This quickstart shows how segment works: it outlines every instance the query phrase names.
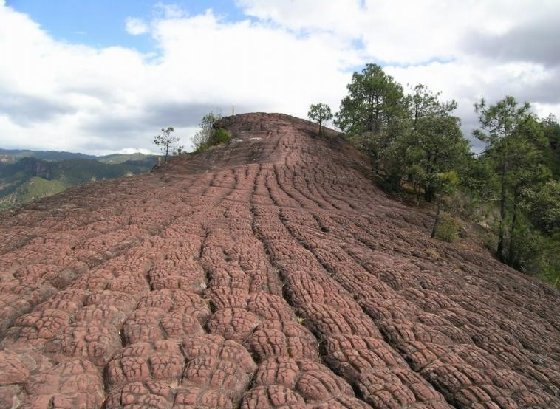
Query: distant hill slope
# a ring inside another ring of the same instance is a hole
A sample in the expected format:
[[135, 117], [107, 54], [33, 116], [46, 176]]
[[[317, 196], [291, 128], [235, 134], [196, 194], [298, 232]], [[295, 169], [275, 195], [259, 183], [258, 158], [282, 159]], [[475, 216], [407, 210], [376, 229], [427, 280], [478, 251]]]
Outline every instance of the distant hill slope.
[[9, 161], [13, 162], [22, 158], [29, 157], [35, 158], [48, 161], [55, 161], [73, 159], [96, 159], [96, 156], [91, 155], [61, 151], [40, 151], [28, 150], [8, 149], [4, 149], [0, 148], [0, 158], [10, 159]]
[[98, 156], [62, 151], [41, 151], [12, 149], [4, 149], [0, 148], [0, 162], [14, 162], [20, 159], [28, 157], [49, 161], [56, 161], [76, 159], [91, 159], [106, 163], [120, 163], [128, 161], [141, 161], [154, 156], [140, 153], [126, 154], [113, 154]]
[[[98, 158], [87, 155], [75, 154], [64, 152], [30, 152], [36, 156], [25, 156], [19, 157], [19, 155], [28, 155], [28, 151], [10, 151], [4, 150], [4, 155], [8, 152], [16, 155], [0, 163], [0, 209], [8, 208], [62, 192], [67, 188], [95, 180], [110, 179], [149, 171], [157, 162], [157, 157], [144, 155], [111, 155]], [[56, 158], [67, 158], [62, 160]], [[39, 157], [48, 159], [39, 159]]]
[[550, 287], [501, 264], [469, 238], [449, 244], [429, 238], [434, 215], [393, 200], [370, 182], [366, 158], [334, 134], [317, 138], [317, 125], [285, 115], [258, 113], [232, 116], [219, 123], [232, 133], [231, 142], [200, 154], [182, 155], [151, 173], [84, 185], [0, 215], [0, 407], [40, 408], [131, 409], [139, 408], [298, 409], [560, 409], [560, 294]]

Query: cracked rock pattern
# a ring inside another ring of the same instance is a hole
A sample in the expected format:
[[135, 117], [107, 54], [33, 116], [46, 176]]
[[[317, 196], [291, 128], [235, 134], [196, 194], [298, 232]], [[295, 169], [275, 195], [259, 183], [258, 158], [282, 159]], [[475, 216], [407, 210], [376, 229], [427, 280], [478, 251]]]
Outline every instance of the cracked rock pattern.
[[451, 245], [429, 239], [432, 216], [391, 200], [368, 181], [365, 159], [329, 130], [327, 137], [316, 138], [316, 125], [285, 115], [256, 113], [223, 118], [221, 125], [232, 132], [232, 143], [201, 154], [178, 157], [150, 174], [82, 186], [0, 216], [0, 408], [205, 409], [331, 409], [560, 408], [560, 299], [557, 292], [500, 264], [468, 240]]

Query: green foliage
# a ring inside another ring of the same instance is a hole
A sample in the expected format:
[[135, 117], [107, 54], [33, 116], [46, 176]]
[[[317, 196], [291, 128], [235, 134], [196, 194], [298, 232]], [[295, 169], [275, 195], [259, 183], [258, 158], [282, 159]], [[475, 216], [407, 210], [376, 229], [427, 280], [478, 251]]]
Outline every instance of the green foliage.
[[541, 250], [544, 237], [539, 231], [535, 229], [528, 223], [524, 219], [523, 215], [518, 215], [519, 220], [515, 224], [514, 229], [510, 234], [506, 236], [506, 243], [508, 252], [507, 264], [523, 272], [535, 272], [538, 267], [538, 255]]
[[533, 259], [534, 265], [532, 271], [537, 272], [538, 275], [560, 289], [560, 250], [560, 233], [556, 233], [551, 236], [541, 236], [538, 245], [538, 249], [533, 255]]
[[422, 84], [418, 84], [413, 89], [413, 94], [407, 95], [406, 98], [406, 103], [410, 112], [413, 122], [415, 123], [422, 118], [427, 117], [438, 117], [445, 116], [457, 108], [457, 103], [454, 101], [450, 101], [442, 103], [439, 99], [441, 92], [434, 93], [426, 86]]
[[425, 200], [431, 202], [438, 193], [439, 183], [438, 174], [454, 170], [457, 172], [464, 167], [469, 155], [469, 143], [462, 135], [457, 118], [444, 114], [426, 116], [417, 118], [414, 128], [408, 135], [399, 138], [399, 143], [403, 144], [402, 154], [398, 155], [395, 159], [401, 162], [403, 177], [408, 179], [423, 190]]
[[231, 136], [230, 132], [223, 128], [216, 128], [218, 129], [214, 129], [209, 142], [211, 146], [212, 145], [216, 145], [229, 142], [231, 140]]
[[483, 157], [491, 163], [495, 179], [499, 180], [498, 185], [499, 216], [498, 223], [498, 239], [496, 253], [499, 259], [510, 264], [517, 258], [516, 251], [512, 246], [517, 241], [515, 236], [518, 232], [521, 213], [520, 204], [523, 190], [529, 186], [540, 183], [550, 177], [550, 170], [546, 168], [542, 152], [546, 147], [547, 143], [541, 126], [531, 113], [529, 103], [519, 104], [512, 96], [507, 96], [502, 100], [489, 107], [483, 99], [475, 105], [475, 110], [478, 114], [481, 127], [473, 133], [476, 137], [487, 144]]
[[385, 73], [378, 64], [367, 64], [360, 74], [355, 72], [352, 77], [352, 81], [347, 87], [350, 94], [341, 101], [341, 108], [336, 117], [336, 124], [345, 132], [351, 134], [361, 134], [365, 132], [370, 132], [374, 134], [385, 133], [393, 134], [398, 124], [398, 118], [403, 114], [403, 93], [401, 85], [395, 82], [393, 78]]
[[[478, 223], [486, 236], [480, 240], [491, 244], [501, 260], [520, 270], [546, 277], [558, 286], [560, 279], [560, 125], [554, 116], [539, 120], [532, 112], [529, 103], [520, 104], [510, 95], [492, 105], [483, 99], [474, 105], [481, 126], [473, 134], [487, 146], [480, 156], [471, 155], [469, 144], [461, 133], [459, 119], [452, 114], [458, 106], [455, 101], [440, 101], [440, 93], [434, 93], [421, 84], [414, 87], [409, 95], [404, 95], [402, 87], [377, 64], [368, 64], [361, 72], [355, 72], [347, 87], [348, 95], [343, 98], [334, 123], [346, 134], [347, 139], [371, 158], [375, 178], [385, 189], [399, 193], [414, 191], [418, 204], [422, 195], [426, 202], [436, 202], [436, 215], [431, 236], [451, 242], [457, 238], [460, 227], [456, 215]], [[315, 113], [310, 110], [309, 117], [315, 119]]]
[[544, 135], [548, 144], [548, 149], [544, 149], [543, 153], [546, 159], [547, 165], [551, 170], [556, 179], [560, 179], [560, 125], [555, 117], [551, 114], [546, 118], [541, 121]]
[[399, 164], [394, 162], [394, 158], [398, 155], [394, 145], [397, 137], [406, 132], [407, 114], [406, 103], [401, 85], [395, 82], [393, 78], [385, 73], [379, 65], [373, 64], [367, 64], [361, 73], [355, 72], [352, 77], [352, 82], [347, 86], [348, 94], [341, 102], [340, 110], [336, 115], [335, 124], [351, 137], [358, 147], [368, 154], [372, 159], [374, 173], [390, 187], [395, 189], [398, 185]]
[[494, 164], [490, 158], [486, 155], [482, 155], [478, 157], [468, 156], [463, 169], [461, 183], [462, 190], [479, 203], [495, 201], [497, 197], [497, 192], [499, 188], [499, 180], [494, 169]]
[[445, 212], [440, 218], [438, 223], [435, 228], [434, 237], [440, 240], [442, 240], [450, 243], [456, 241], [459, 237], [459, 233], [461, 229], [461, 223], [457, 219], [450, 215]]
[[450, 195], [454, 193], [459, 185], [460, 181], [458, 174], [454, 169], [449, 171], [436, 174], [437, 181], [436, 183], [438, 191], [445, 195]]
[[352, 81], [348, 86], [349, 95], [341, 101], [341, 109], [336, 116], [336, 124], [345, 132], [353, 143], [371, 157], [374, 171], [377, 178], [386, 189], [394, 191], [400, 190], [403, 183], [411, 187], [418, 193], [422, 192], [426, 201], [432, 201], [439, 193], [438, 174], [454, 170], [459, 174], [469, 156], [469, 144], [461, 132], [458, 118], [450, 115], [457, 105], [455, 101], [441, 102], [439, 99], [440, 93], [432, 93], [425, 85], [416, 85], [411, 95], [404, 95], [402, 87], [389, 76], [377, 64], [367, 64], [361, 73], [354, 73]]
[[177, 153], [177, 151], [182, 151], [183, 147], [177, 145], [180, 140], [180, 137], [171, 134], [176, 130], [172, 127], [167, 128], [162, 128], [160, 134], [154, 137], [153, 143], [159, 147], [164, 155], [164, 161], [167, 162], [169, 155]]
[[308, 118], [318, 123], [319, 125], [319, 136], [322, 132], [322, 126], [323, 122], [333, 119], [333, 115], [330, 108], [327, 104], [321, 103], [312, 104], [309, 109], [308, 114]]
[[434, 174], [433, 179], [430, 183], [434, 190], [437, 201], [437, 210], [431, 234], [432, 238], [436, 237], [442, 221], [442, 208], [450, 208], [450, 204], [453, 196], [456, 192], [460, 182], [458, 174], [453, 170]]
[[460, 183], [460, 176], [471, 159], [468, 142], [461, 133], [459, 119], [451, 114], [457, 107], [456, 101], [441, 102], [439, 98], [441, 93], [433, 93], [424, 85], [417, 85], [410, 95], [404, 95], [402, 86], [394, 81], [392, 77], [384, 73], [381, 67], [375, 64], [367, 64], [361, 73], [354, 73], [352, 81], [347, 87], [349, 94], [341, 102], [341, 109], [336, 115], [336, 123], [356, 146], [371, 157], [374, 173], [385, 189], [396, 192], [402, 191], [403, 186], [411, 187], [418, 197], [422, 193], [426, 202], [437, 201], [437, 212], [431, 236], [436, 235], [440, 222], [442, 207], [447, 207], [448, 198], [454, 195]]
[[509, 137], [517, 128], [521, 122], [531, 116], [530, 109], [530, 104], [526, 103], [519, 105], [513, 96], [506, 96], [504, 99], [499, 101], [495, 105], [488, 106], [485, 100], [481, 99], [478, 103], [475, 103], [475, 112], [479, 114], [479, 121], [482, 127], [474, 131], [474, 136], [480, 140], [486, 142], [491, 145], [502, 139]]
[[221, 115], [211, 112], [203, 116], [199, 125], [201, 129], [193, 136], [193, 143], [195, 148], [195, 152], [202, 152], [206, 150], [210, 147], [216, 145], [229, 142], [231, 138], [231, 136], [228, 131], [222, 128], [215, 128], [215, 123], [221, 119]]
[[523, 192], [522, 205], [527, 212], [529, 218], [533, 225], [549, 235], [560, 231], [560, 181], [552, 179], [541, 185], [529, 187]]
[[496, 176], [491, 161], [482, 156], [480, 157], [469, 156], [464, 165], [461, 172], [461, 178], [455, 205], [456, 212], [463, 218], [486, 227], [493, 223], [496, 217], [495, 205], [498, 195], [499, 180]]
[[560, 127], [552, 116], [540, 121], [531, 112], [529, 104], [518, 104], [513, 97], [508, 96], [489, 107], [484, 100], [474, 106], [482, 126], [473, 134], [486, 143], [486, 149], [477, 160], [469, 164], [469, 170], [464, 187], [488, 209], [495, 212], [494, 218], [490, 217], [487, 224], [494, 234], [496, 254], [502, 261], [519, 270], [538, 275], [558, 286], [560, 275], [560, 182], [554, 177], [560, 168], [560, 158], [555, 150], [560, 140]]

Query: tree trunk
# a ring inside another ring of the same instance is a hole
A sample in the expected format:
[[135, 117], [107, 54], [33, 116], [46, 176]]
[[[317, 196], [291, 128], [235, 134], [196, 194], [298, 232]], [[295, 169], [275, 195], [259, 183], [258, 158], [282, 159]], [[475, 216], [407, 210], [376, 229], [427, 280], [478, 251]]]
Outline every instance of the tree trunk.
[[169, 143], [166, 144], [166, 148], [164, 162], [167, 162], [168, 157], [169, 153]]
[[433, 201], [434, 197], [435, 194], [434, 189], [431, 185], [426, 185], [425, 187], [424, 194], [424, 198], [426, 202], [430, 203]]
[[[433, 200], [435, 196], [435, 189], [429, 182], [425, 187], [424, 193], [424, 197], [426, 202], [431, 203]], [[433, 157], [432, 152], [429, 152], [428, 154], [426, 170], [429, 175], [433, 174], [434, 172], [434, 163], [433, 165], [434, 160]]]
[[375, 119], [374, 128], [373, 132], [377, 134], [379, 133], [381, 129], [380, 122], [380, 112], [378, 98], [377, 99], [375, 113]]

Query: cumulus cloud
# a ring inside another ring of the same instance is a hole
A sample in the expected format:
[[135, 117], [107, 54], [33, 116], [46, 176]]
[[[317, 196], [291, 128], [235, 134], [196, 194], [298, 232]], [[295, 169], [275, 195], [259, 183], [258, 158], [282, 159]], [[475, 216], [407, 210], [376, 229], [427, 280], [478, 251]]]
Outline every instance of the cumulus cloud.
[[558, 112], [556, 102], [560, 102], [560, 84], [557, 80], [560, 55], [557, 51], [557, 39], [560, 35], [556, 17], [560, 14], [560, 2], [553, 0], [544, 0], [537, 8], [532, 0], [511, 2], [506, 0], [446, 2], [435, 0], [412, 2], [405, 0], [336, 0], [320, 3], [315, 0], [301, 0], [297, 2], [288, 2], [281, 0], [237, 0], [237, 4], [249, 15], [299, 33], [327, 32], [355, 43], [363, 63], [370, 61], [379, 63], [402, 84], [424, 83], [433, 89], [443, 91], [444, 97], [459, 101], [459, 111], [464, 123], [475, 124], [472, 104], [484, 95], [490, 102], [511, 94], [523, 101], [529, 101]]
[[[17, 96], [5, 101], [11, 107], [0, 114], [10, 125], [11, 133], [2, 139], [5, 145], [21, 144], [23, 140], [30, 146], [46, 148], [61, 144], [53, 140], [69, 142], [67, 149], [86, 149], [90, 151], [103, 151], [133, 147], [149, 148], [153, 131], [169, 124], [187, 130], [195, 129], [202, 115], [211, 110], [225, 113], [258, 110], [280, 111], [303, 116], [309, 103], [319, 99], [335, 104], [347, 81], [343, 66], [359, 62], [352, 50], [336, 49], [343, 46], [330, 38], [321, 36], [302, 39], [287, 31], [248, 21], [222, 22], [210, 11], [198, 16], [163, 18], [151, 21], [151, 32], [159, 47], [160, 53], [156, 58], [121, 47], [98, 49], [57, 42], [26, 16], [5, 6], [0, 11], [0, 53], [15, 56], [5, 63], [0, 71], [0, 93]], [[28, 104], [25, 113], [17, 108]], [[60, 138], [62, 133], [73, 137]]]
[[132, 35], [139, 35], [147, 33], [149, 31], [149, 27], [148, 26], [143, 20], [138, 18], [128, 17], [125, 21], [125, 28], [128, 33]]
[[403, 0], [299, 0], [295, 2], [280, 0], [238, 0], [237, 5], [246, 17], [234, 21], [219, 17], [212, 9], [198, 15], [188, 15], [175, 5], [159, 3], [151, 19], [129, 18], [123, 23], [131, 35], [150, 35], [156, 45], [156, 53], [144, 54], [125, 47], [96, 48], [56, 41], [29, 17], [3, 4], [0, 0], [0, 55], [7, 56], [0, 68], [0, 145], [105, 153], [127, 149], [153, 149], [152, 137], [162, 126], [175, 126], [187, 147], [202, 115], [211, 110], [220, 112], [277, 111], [304, 117], [311, 102], [326, 102], [336, 111], [353, 71], [360, 70], [366, 62], [378, 62], [402, 84], [424, 83], [434, 90], [442, 90], [444, 98], [457, 100], [466, 131], [477, 124], [471, 105], [483, 95], [491, 102], [509, 94], [535, 103], [535, 110], [546, 116], [548, 109], [560, 116], [559, 68], [552, 37], [557, 38], [555, 24], [542, 24], [560, 11], [560, 2], [544, 0], [539, 9], [529, 0], [512, 3], [506, 0], [447, 2], [432, 0], [413, 3]]
[[364, 47], [364, 54], [381, 62], [397, 64], [412, 64], [451, 59], [461, 52], [459, 46], [466, 32], [477, 30], [494, 34], [500, 34], [512, 27], [522, 17], [531, 20], [532, 16], [539, 16], [551, 11], [559, 12], [560, 8], [554, 1], [544, 1], [541, 7], [535, 7], [531, 0], [516, 1], [498, 0], [481, 2], [476, 0], [452, 1], [429, 0], [413, 2], [406, 0], [333, 0], [326, 2], [311, 0], [286, 1], [282, 0], [237, 0], [237, 4], [249, 15], [294, 30], [304, 32], [325, 31], [349, 38], [359, 39]]

